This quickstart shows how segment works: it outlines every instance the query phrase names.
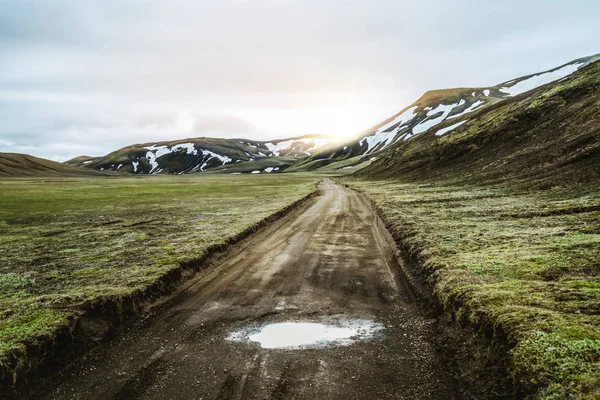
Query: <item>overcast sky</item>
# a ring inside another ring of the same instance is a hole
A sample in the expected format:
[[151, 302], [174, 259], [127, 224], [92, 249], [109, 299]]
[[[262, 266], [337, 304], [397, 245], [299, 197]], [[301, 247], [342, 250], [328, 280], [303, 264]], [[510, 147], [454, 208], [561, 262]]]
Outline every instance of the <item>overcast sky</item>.
[[361, 1], [321, 0], [175, 0], [97, 1], [75, 0], [0, 0], [0, 152], [21, 152], [62, 161], [77, 155], [101, 155], [129, 144], [200, 136], [239, 137], [265, 139], [319, 132], [347, 137], [381, 121], [413, 102], [428, 89], [493, 85], [529, 73], [550, 69], [580, 57], [600, 52], [600, 3], [596, 0], [508, 0], [489, 2], [470, 0], [365, 0]]

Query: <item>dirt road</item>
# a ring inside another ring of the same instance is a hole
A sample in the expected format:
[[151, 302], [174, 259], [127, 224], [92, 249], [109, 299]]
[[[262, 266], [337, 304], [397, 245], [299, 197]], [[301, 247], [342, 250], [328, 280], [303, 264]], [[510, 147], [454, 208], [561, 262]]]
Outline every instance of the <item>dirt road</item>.
[[[84, 359], [74, 362], [35, 397], [51, 399], [428, 399], [451, 399], [432, 345], [432, 321], [420, 316], [409, 292], [398, 277], [391, 240], [368, 203], [361, 195], [329, 181], [324, 181], [321, 195], [239, 244], [215, 266], [200, 274], [167, 303], [155, 306], [149, 317], [118, 337], [92, 350]], [[293, 321], [323, 323], [337, 326], [356, 320], [369, 321], [381, 328], [362, 340], [354, 336], [346, 341], [303, 348], [266, 349], [254, 341], [240, 339], [240, 332], [255, 332], [266, 324]]]

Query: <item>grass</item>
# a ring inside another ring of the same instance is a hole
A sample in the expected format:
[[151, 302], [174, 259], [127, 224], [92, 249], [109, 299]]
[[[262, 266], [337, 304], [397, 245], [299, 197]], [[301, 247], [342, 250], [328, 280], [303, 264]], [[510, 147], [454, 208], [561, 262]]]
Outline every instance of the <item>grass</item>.
[[107, 178], [0, 180], [0, 317], [0, 366], [16, 358], [25, 364], [25, 345], [53, 335], [57, 330], [68, 326], [84, 305], [110, 298], [117, 299], [148, 288], [161, 277], [188, 261], [200, 258], [210, 246], [223, 243], [314, 190], [316, 177], [288, 175], [266, 175], [241, 177], [196, 175], [175, 177]]
[[600, 399], [600, 260], [600, 189], [590, 187], [539, 191], [525, 190], [517, 193], [500, 188], [452, 186], [354, 179], [348, 183], [366, 193], [380, 209], [394, 236], [426, 270], [436, 296], [447, 311], [475, 326], [501, 330], [508, 335], [511, 347], [511, 374], [518, 387], [535, 398], [546, 399]]

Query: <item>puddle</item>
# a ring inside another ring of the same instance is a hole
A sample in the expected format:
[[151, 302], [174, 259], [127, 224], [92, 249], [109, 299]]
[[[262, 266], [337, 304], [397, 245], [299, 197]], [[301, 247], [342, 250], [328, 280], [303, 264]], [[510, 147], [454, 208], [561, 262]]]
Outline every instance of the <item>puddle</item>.
[[335, 324], [304, 322], [288, 322], [267, 324], [258, 329], [244, 330], [235, 332], [228, 337], [228, 340], [250, 342], [255, 342], [265, 349], [297, 349], [323, 347], [332, 345], [345, 346], [361, 340], [365, 340], [373, 337], [375, 333], [383, 329], [383, 325], [367, 320], [350, 320]]

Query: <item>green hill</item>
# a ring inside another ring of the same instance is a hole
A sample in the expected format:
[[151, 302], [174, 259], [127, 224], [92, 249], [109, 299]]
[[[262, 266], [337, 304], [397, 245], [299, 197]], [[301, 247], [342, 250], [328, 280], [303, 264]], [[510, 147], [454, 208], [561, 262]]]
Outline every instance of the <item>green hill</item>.
[[0, 177], [29, 177], [52, 176], [101, 176], [106, 174], [96, 171], [75, 167], [25, 154], [7, 153], [0, 153]]

